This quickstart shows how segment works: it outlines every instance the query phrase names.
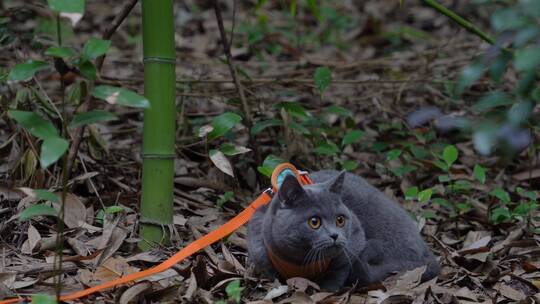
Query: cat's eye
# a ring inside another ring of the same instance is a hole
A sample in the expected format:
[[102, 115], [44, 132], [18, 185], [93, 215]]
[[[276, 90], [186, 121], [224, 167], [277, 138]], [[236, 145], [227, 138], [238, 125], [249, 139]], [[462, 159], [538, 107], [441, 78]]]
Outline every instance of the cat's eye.
[[339, 227], [343, 227], [345, 223], [345, 217], [341, 215], [336, 217], [336, 225]]
[[314, 216], [308, 219], [308, 225], [313, 229], [318, 229], [321, 225], [321, 218], [317, 216]]

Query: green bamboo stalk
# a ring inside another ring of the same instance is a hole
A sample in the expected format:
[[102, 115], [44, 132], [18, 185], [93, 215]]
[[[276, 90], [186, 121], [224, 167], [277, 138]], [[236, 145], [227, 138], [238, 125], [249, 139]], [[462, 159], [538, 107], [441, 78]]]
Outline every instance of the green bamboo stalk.
[[422, 0], [422, 2], [431, 7], [440, 13], [448, 17], [465, 29], [470, 32], [476, 35], [485, 41], [491, 44], [495, 44], [495, 39], [490, 36], [470, 22], [434, 0]]
[[144, 111], [142, 193], [140, 213], [140, 234], [142, 241], [138, 244], [141, 249], [146, 250], [158, 244], [165, 244], [169, 242], [170, 232], [168, 228], [172, 226], [173, 208], [173, 183], [175, 147], [175, 120], [176, 116], [175, 101], [175, 62], [173, 0], [142, 0], [142, 7], [144, 70], [144, 90], [146, 98], [150, 101], [150, 107]]

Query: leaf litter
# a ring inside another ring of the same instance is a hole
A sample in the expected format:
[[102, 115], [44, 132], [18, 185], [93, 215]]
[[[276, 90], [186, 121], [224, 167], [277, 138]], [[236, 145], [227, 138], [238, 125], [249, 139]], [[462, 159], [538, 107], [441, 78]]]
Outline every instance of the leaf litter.
[[[252, 271], [246, 251], [246, 230], [242, 229], [170, 270], [124, 287], [91, 296], [93, 301], [129, 303], [140, 299], [200, 303], [210, 303], [227, 298], [226, 286], [237, 279], [241, 281], [243, 303], [531, 303], [540, 301], [540, 237], [520, 221], [495, 225], [487, 218], [497, 202], [480, 193], [497, 186], [539, 188], [540, 169], [530, 154], [523, 153], [509, 167], [494, 157], [481, 159], [473, 151], [470, 139], [456, 144], [461, 157], [448, 175], [451, 180], [471, 179], [469, 169], [478, 162], [490, 170], [492, 178], [484, 184], [473, 184], [478, 193], [455, 194], [454, 199], [471, 201], [473, 210], [453, 217], [445, 206], [405, 202], [402, 194], [411, 186], [438, 188], [437, 167], [425, 158], [414, 173], [399, 178], [375, 165], [384, 162], [386, 156], [370, 149], [343, 149], [344, 156], [360, 161], [356, 171], [418, 215], [429, 208], [446, 216], [423, 218], [419, 225], [427, 241], [440, 258], [442, 269], [439, 278], [423, 283], [419, 281], [424, 269], [419, 268], [392, 276], [380, 284], [361, 288], [346, 288], [334, 294], [323, 291], [314, 283], [302, 278], [293, 278], [286, 281], [260, 279]], [[428, 80], [439, 74], [450, 80], [486, 46], [467, 33], [457, 30], [445, 18], [411, 2], [405, 10], [398, 7], [397, 1], [358, 1], [354, 4], [337, 4], [338, 8], [356, 12], [351, 18], [359, 26], [342, 39], [351, 46], [345, 50], [331, 46], [299, 48], [288, 43], [279, 32], [264, 36], [260, 43], [247, 48], [233, 45], [232, 53], [243, 71], [259, 82], [245, 82], [260, 115], [271, 119], [284, 118], [283, 132], [291, 143], [281, 155], [275, 133], [263, 131], [256, 136], [262, 149], [285, 158], [293, 156], [309, 169], [335, 167], [332, 160], [311, 157], [311, 148], [296, 131], [292, 116], [310, 118], [300, 112], [283, 112], [272, 117], [272, 106], [282, 101], [298, 101], [312, 114], [331, 104], [351, 110], [354, 127], [365, 132], [360, 142], [375, 143], [368, 138], [413, 142], [424, 149], [428, 144], [420, 135], [404, 138], [384, 125], [398, 125], [405, 121], [420, 134], [428, 134], [433, 127], [443, 129], [438, 136], [451, 140], [445, 133], [461, 123], [459, 111], [450, 107], [443, 88]], [[220, 169], [214, 169], [199, 141], [213, 130], [207, 117], [236, 109], [227, 102], [236, 95], [231, 83], [199, 81], [190, 85], [179, 81], [179, 97], [183, 99], [184, 119], [202, 120], [201, 127], [191, 133], [185, 130], [179, 133], [176, 174], [174, 231], [173, 245], [141, 254], [136, 249], [138, 222], [134, 212], [99, 215], [104, 206], [121, 205], [136, 210], [140, 195], [141, 110], [104, 106], [122, 119], [91, 128], [87, 136], [88, 148], [81, 150], [80, 164], [70, 181], [73, 187], [65, 205], [64, 286], [66, 290], [76, 290], [154, 266], [201, 235], [214, 229], [239, 212], [270, 181], [259, 178], [242, 155], [225, 155], [220, 151], [209, 159]], [[51, 178], [59, 169], [41, 170], [32, 148], [13, 143], [14, 131], [0, 120], [0, 180], [0, 234], [2, 238], [0, 272], [0, 297], [9, 297], [17, 293], [53, 293], [52, 279], [57, 220], [48, 216], [21, 223], [16, 220], [21, 211], [38, 201], [14, 189], [21, 187], [58, 190], [58, 184]], [[188, 12], [184, 6], [175, 4], [181, 25], [177, 42], [178, 80], [228, 79], [227, 65], [214, 64], [221, 51], [213, 12], [204, 6], [199, 13]], [[138, 62], [140, 50], [130, 45], [128, 27], [121, 27], [112, 42], [119, 51], [108, 55], [103, 71], [102, 81], [138, 89], [142, 88], [142, 67]], [[390, 47], [377, 32], [381, 26], [388, 30], [407, 24], [427, 26], [432, 37], [452, 37], [452, 43], [403, 39], [404, 48], [386, 54], [385, 49]], [[111, 16], [110, 2], [94, 1], [89, 6], [91, 17], [82, 19], [78, 26], [96, 29]], [[311, 79], [319, 66], [328, 66], [332, 72], [329, 86], [325, 77], [323, 99], [313, 84], [295, 80]], [[252, 53], [266, 43], [274, 43], [284, 50], [279, 60], [262, 52], [262, 60]], [[0, 62], [7, 63], [20, 58], [13, 47], [0, 55]], [[219, 207], [214, 203], [232, 188], [235, 197]], [[236, 20], [249, 20], [250, 10], [241, 5]], [[251, 148], [244, 133], [235, 139], [235, 146]], [[277, 21], [284, 20], [285, 14], [276, 7], [268, 8]], [[328, 119], [334, 126], [343, 123], [338, 113]], [[384, 83], [387, 78], [427, 80]], [[137, 24], [141, 8], [136, 8], [129, 20]], [[388, 164], [394, 171], [405, 165], [399, 160]], [[55, 83], [44, 76], [43, 86], [54, 88]], [[356, 85], [338, 85], [340, 80], [358, 81]], [[443, 113], [451, 113], [452, 119], [443, 120]], [[446, 58], [433, 55], [442, 52], [450, 53]], [[370, 41], [355, 44], [356, 37]]]

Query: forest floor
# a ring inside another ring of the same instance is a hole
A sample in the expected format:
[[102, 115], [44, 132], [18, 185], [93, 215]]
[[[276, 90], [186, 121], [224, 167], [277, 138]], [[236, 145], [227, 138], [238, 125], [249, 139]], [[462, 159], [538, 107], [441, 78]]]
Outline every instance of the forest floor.
[[[226, 292], [226, 285], [239, 278], [243, 303], [530, 303], [540, 300], [540, 238], [532, 216], [512, 216], [495, 224], [492, 212], [503, 204], [514, 205], [537, 198], [540, 181], [539, 153], [533, 146], [513, 157], [481, 156], [475, 152], [470, 134], [441, 131], [430, 118], [428, 105], [447, 115], [475, 115], [470, 108], [483, 93], [496, 88], [486, 81], [475, 85], [459, 100], [448, 97], [449, 83], [456, 80], [462, 69], [489, 46], [429, 8], [411, 2], [369, 0], [326, 5], [327, 22], [317, 24], [307, 10], [300, 10], [295, 20], [279, 1], [271, 1], [254, 14], [253, 1], [237, 1], [232, 55], [242, 75], [250, 109], [255, 121], [278, 119], [283, 126], [270, 127], [254, 136], [257, 150], [229, 158], [236, 176], [231, 178], [215, 167], [208, 157], [208, 149], [217, 146], [217, 142], [207, 143], [196, 134], [199, 128], [224, 111], [239, 111], [237, 96], [219, 41], [219, 33], [211, 1], [176, 1], [175, 6], [177, 66], [177, 151], [175, 167], [174, 230], [172, 246], [142, 253], [136, 250], [141, 179], [142, 111], [110, 105], [97, 105], [114, 113], [121, 119], [96, 126], [86, 134], [70, 184], [71, 188], [66, 207], [63, 292], [73, 291], [153, 266], [200, 236], [219, 226], [239, 212], [270, 183], [256, 168], [269, 153], [288, 160], [306, 171], [338, 167], [347, 160], [358, 163], [354, 170], [413, 214], [427, 242], [439, 258], [443, 270], [438, 278], [420, 284], [420, 269], [392, 277], [378, 286], [327, 293], [303, 278], [284, 281], [261, 280], [251, 274], [246, 247], [246, 230], [244, 226], [221, 243], [207, 248], [172, 269], [134, 284], [90, 296], [80, 302], [125, 303], [137, 298], [152, 302], [210, 303], [220, 300], [234, 302], [234, 291]], [[35, 201], [20, 191], [19, 187], [59, 189], [59, 168], [40, 169], [34, 153], [2, 108], [0, 123], [0, 297], [39, 293], [54, 294], [52, 271], [57, 226], [55, 218], [41, 218], [19, 223], [17, 214]], [[124, 86], [143, 94], [143, 72], [140, 27], [140, 8], [139, 4], [111, 39], [113, 47], [105, 59], [99, 82]], [[26, 8], [12, 11], [10, 29], [19, 39], [0, 54], [0, 66], [9, 66], [35, 55], [32, 43], [39, 41], [39, 29], [47, 28], [39, 18], [40, 10], [30, 4], [19, 4]], [[90, 37], [99, 37], [120, 8], [120, 2], [88, 1], [84, 18], [66, 40], [77, 47]], [[363, 132], [360, 141], [337, 148], [339, 153], [314, 153], [313, 142], [296, 123], [307, 116], [324, 118], [327, 127], [317, 129], [319, 134], [337, 143], [351, 128]], [[473, 11], [467, 1], [443, 1], [486, 28], [488, 12]], [[313, 84], [313, 72], [323, 65], [332, 71], [332, 84], [321, 94]], [[237, 126], [227, 138], [218, 139], [253, 149], [244, 126]], [[457, 147], [459, 158], [444, 171], [438, 163], [443, 148], [450, 143]], [[54, 73], [41, 73], [39, 79], [53, 100], [59, 100]], [[232, 1], [223, 8], [226, 29], [232, 29]], [[113, 205], [122, 206], [124, 211], [102, 217], [102, 208]], [[280, 102], [293, 101], [302, 107], [280, 112]], [[15, 96], [16, 85], [0, 89], [0, 94]], [[504, 89], [512, 83], [511, 74], [497, 89]], [[486, 169], [485, 179], [474, 168], [476, 164]], [[269, 25], [266, 29], [256, 21], [266, 17]]]

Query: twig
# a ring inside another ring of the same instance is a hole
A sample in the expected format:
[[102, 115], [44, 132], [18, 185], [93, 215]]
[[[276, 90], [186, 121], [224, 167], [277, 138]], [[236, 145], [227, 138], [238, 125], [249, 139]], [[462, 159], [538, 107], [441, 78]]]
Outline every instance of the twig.
[[[102, 35], [102, 39], [109, 40], [118, 28], [129, 14], [135, 5], [137, 4], [138, 0], [127, 0], [123, 5], [119, 14], [114, 18], [112, 22], [105, 30]], [[100, 71], [104, 61], [106, 55], [103, 55], [96, 59], [96, 67], [98, 71]]]
[[230, 51], [230, 47], [227, 39], [224, 27], [220, 8], [218, 0], [214, 0], [214, 8], [220, 33], [221, 39], [222, 44], [227, 61], [228, 66], [234, 83], [239, 95], [243, 108], [247, 123], [251, 128], [252, 120], [250, 110], [244, 93], [244, 89], [238, 77], [236, 68], [235, 68]]
[[[227, 61], [227, 63], [241, 102], [246, 120], [246, 124], [248, 131], [252, 129], [253, 124], [250, 109], [246, 99], [243, 86], [241, 82], [238, 77], [236, 68], [234, 65], [230, 50], [230, 46], [227, 38], [223, 23], [223, 20], [218, 0], [214, 0], [214, 8], [221, 39], [222, 44]], [[250, 136], [249, 140], [253, 149], [255, 161], [258, 165], [261, 163], [258, 147], [255, 140]]]
[[457, 23], [468, 31], [476, 35], [485, 41], [491, 44], [495, 44], [495, 39], [485, 33], [480, 29], [470, 22], [434, 0], [422, 0], [425, 4], [431, 7], [440, 13], [448, 17], [452, 20]]

